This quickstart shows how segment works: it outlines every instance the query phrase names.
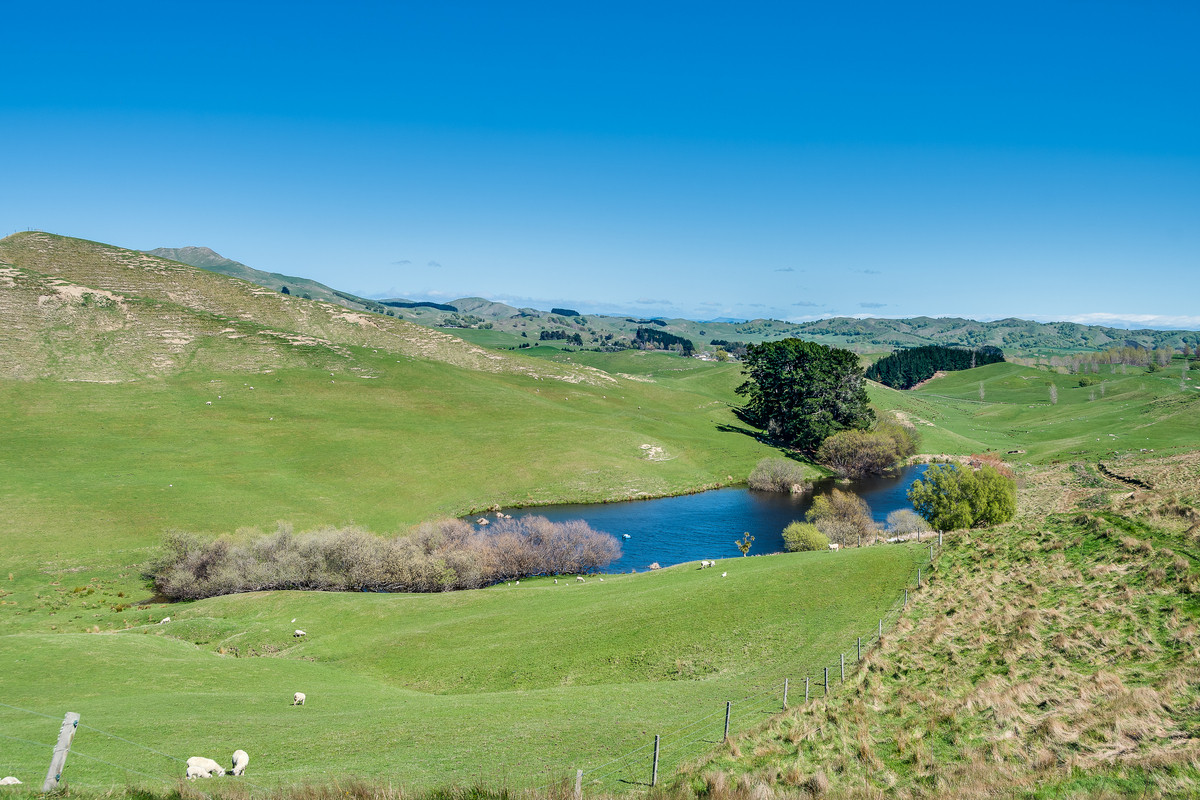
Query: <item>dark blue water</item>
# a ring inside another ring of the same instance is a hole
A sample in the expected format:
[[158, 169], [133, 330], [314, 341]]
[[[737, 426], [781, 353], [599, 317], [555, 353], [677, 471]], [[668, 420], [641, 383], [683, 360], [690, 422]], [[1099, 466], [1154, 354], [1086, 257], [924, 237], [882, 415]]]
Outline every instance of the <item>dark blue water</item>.
[[513, 511], [513, 517], [540, 515], [555, 521], [584, 519], [593, 529], [615, 535], [622, 543], [623, 556], [604, 570], [610, 572], [644, 571], [654, 561], [664, 567], [688, 561], [742, 556], [734, 542], [747, 532], [756, 537], [749, 554], [758, 555], [783, 551], [782, 529], [793, 521], [802, 520], [815, 495], [829, 493], [834, 487], [852, 491], [868, 502], [875, 520], [882, 523], [891, 511], [911, 507], [906, 495], [910, 484], [924, 473], [925, 465], [917, 465], [891, 475], [841, 485], [828, 480], [817, 483], [813, 493], [795, 497], [788, 494], [731, 488], [675, 497], [601, 504], [555, 505]]

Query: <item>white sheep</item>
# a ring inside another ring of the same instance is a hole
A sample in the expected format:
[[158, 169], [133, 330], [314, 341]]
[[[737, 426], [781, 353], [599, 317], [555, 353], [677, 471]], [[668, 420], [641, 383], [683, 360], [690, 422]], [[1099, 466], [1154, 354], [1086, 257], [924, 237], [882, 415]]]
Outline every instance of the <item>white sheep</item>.
[[838, 551], [840, 546], [836, 543], [830, 543], [829, 546], [829, 550], [834, 551]]
[[296, 638], [306, 637], [306, 631], [299, 629], [295, 629], [293, 636]]
[[239, 749], [234, 751], [232, 758], [232, 774], [236, 776], [243, 775], [249, 762], [249, 755], [243, 750]]
[[165, 624], [170, 622], [172, 618], [168, 616], [159, 621], [159, 625]]
[[21, 785], [22, 783], [20, 780], [12, 776], [7, 776], [0, 780], [0, 786], [13, 785]]
[[188, 779], [203, 778], [208, 778], [216, 776], [224, 776], [226, 772], [217, 761], [204, 757], [191, 757], [187, 759], [187, 769], [186, 776]]
[[601, 576], [599, 579], [600, 582], [604, 582], [604, 580]]
[[723, 572], [721, 577], [724, 578], [727, 576], [727, 572]]
[[581, 583], [585, 582], [585, 578], [581, 576], [577, 576], [576, 580]]
[[292, 705], [295, 706], [304, 706], [306, 699], [306, 695], [302, 692], [295, 692]]

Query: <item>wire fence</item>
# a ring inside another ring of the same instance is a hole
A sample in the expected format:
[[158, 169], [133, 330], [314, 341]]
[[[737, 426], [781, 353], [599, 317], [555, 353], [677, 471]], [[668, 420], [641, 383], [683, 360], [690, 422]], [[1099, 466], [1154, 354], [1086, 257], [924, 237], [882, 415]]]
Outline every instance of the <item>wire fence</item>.
[[[676, 725], [664, 730], [600, 764], [568, 772], [569, 765], [563, 765], [563, 779], [576, 778], [583, 792], [616, 791], [654, 785], [656, 776], [669, 774], [722, 744], [727, 736], [750, 730], [788, 708], [825, 700], [844, 682], [902, 616], [909, 601], [910, 589], [923, 585], [941, 540], [915, 549], [903, 591], [880, 616], [876, 625], [864, 636], [854, 638], [833, 663], [802, 666], [790, 674], [742, 686], [739, 695], [714, 708], [680, 707]], [[77, 728], [124, 745], [117, 752], [130, 754], [117, 763], [108, 748], [102, 757], [88, 747], [71, 746], [70, 759], [81, 758], [89, 767], [69, 770], [71, 786], [102, 790], [139, 783], [134, 777], [168, 788], [177, 787], [186, 770], [186, 759], [80, 721]], [[56, 744], [44, 740], [61, 722], [63, 717], [0, 702], [0, 776], [21, 772], [30, 777], [37, 763], [47, 765]], [[271, 791], [240, 776], [238, 782], [263, 794]], [[191, 784], [196, 794], [209, 797], [198, 784]], [[561, 782], [557, 781], [532, 789], [539, 792]]]

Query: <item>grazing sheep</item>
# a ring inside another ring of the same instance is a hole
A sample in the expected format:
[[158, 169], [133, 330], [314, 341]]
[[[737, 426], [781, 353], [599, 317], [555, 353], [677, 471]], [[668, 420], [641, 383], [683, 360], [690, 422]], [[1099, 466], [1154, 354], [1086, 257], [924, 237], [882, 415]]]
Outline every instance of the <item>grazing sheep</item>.
[[234, 751], [232, 758], [232, 774], [236, 776], [243, 775], [249, 762], [249, 755], [243, 750], [239, 749]]
[[171, 618], [168, 616], [159, 621], [158, 625], [160, 625], [171, 622]]
[[554, 579], [554, 584], [556, 585], [558, 584], [558, 580], [556, 579]]
[[830, 543], [829, 546], [829, 550], [834, 551], [838, 551], [840, 546], [836, 543]]
[[7, 776], [0, 780], [0, 786], [13, 785], [21, 785], [22, 783], [20, 780], [12, 776]]
[[295, 706], [304, 706], [306, 699], [306, 695], [302, 692], [295, 692], [292, 705]]
[[306, 637], [306, 631], [299, 629], [295, 629], [293, 636], [296, 638]]
[[600, 582], [604, 582], [604, 580], [601, 576], [599, 579]]
[[576, 580], [579, 582], [585, 582], [585, 579], [581, 576], [577, 576]]
[[224, 776], [226, 772], [217, 761], [204, 757], [191, 757], [187, 759], [187, 769], [186, 776], [188, 779], [203, 778], [208, 778], [216, 776]]
[[724, 578], [727, 576], [727, 572], [723, 572], [721, 577]]

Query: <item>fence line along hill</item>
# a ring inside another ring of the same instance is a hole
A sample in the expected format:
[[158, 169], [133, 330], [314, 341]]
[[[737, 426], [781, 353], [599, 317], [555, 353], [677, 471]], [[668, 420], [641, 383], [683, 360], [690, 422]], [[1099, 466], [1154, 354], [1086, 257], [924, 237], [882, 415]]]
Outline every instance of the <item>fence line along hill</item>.
[[365, 347], [487, 372], [508, 372], [575, 383], [603, 384], [616, 380], [593, 369], [529, 361], [484, 349], [444, 333], [382, 315], [357, 312], [335, 304], [286, 295], [243, 281], [141, 252], [40, 232], [21, 232], [0, 241], [0, 346], [10, 356], [0, 361], [0, 378], [119, 381], [172, 374], [191, 366], [252, 371], [303, 364], [348, 369], [355, 365], [351, 347]]

